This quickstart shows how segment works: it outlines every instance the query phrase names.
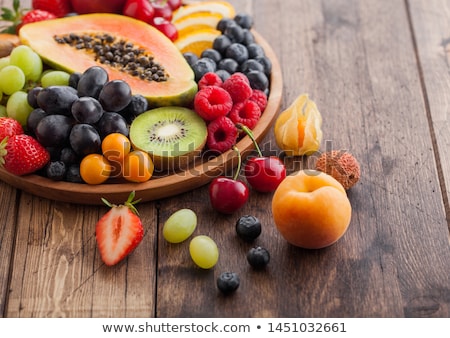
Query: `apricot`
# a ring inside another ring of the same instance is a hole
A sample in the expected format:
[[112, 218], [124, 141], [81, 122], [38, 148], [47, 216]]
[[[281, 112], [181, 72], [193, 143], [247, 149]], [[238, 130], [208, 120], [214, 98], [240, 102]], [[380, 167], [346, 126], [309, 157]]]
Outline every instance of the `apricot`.
[[352, 210], [346, 191], [340, 183], [330, 175], [316, 170], [302, 170], [288, 176], [283, 180], [274, 193], [272, 200], [272, 210], [275, 226], [284, 239], [292, 245], [308, 249], [319, 249], [332, 245], [344, 235], [350, 223]]

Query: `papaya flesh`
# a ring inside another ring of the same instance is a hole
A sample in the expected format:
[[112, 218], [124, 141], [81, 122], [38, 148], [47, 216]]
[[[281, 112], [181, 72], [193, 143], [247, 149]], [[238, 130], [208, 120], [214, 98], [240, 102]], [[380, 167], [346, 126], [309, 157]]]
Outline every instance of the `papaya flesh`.
[[[80, 15], [31, 23], [23, 26], [18, 33], [21, 43], [29, 46], [40, 55], [44, 62], [54, 68], [70, 72], [83, 72], [91, 66], [101, 66], [108, 72], [109, 80], [125, 80], [132, 89], [133, 94], [140, 94], [147, 98], [150, 107], [171, 106], [186, 106], [191, 103], [198, 89], [194, 77], [194, 73], [179, 50], [165, 35], [150, 25], [138, 20], [122, 15], [102, 13]], [[124, 64], [106, 63], [91, 49], [64, 42], [72, 36], [90, 39], [94, 38], [104, 43], [102, 36], [108, 36], [115, 42], [133, 46], [134, 51], [139, 50], [145, 57], [149, 56], [159, 69], [160, 76], [155, 80], [150, 79], [124, 68]]]

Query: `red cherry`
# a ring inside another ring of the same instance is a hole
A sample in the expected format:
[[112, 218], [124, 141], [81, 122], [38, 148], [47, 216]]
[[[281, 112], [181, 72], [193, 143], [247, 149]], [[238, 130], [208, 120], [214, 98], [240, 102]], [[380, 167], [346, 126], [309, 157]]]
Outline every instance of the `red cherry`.
[[169, 0], [167, 1], [169, 5], [172, 10], [173, 11], [174, 11], [181, 7], [182, 3], [182, 0]]
[[270, 192], [274, 191], [286, 176], [286, 169], [284, 163], [277, 157], [273, 156], [267, 157], [263, 156], [251, 130], [246, 125], [238, 125], [238, 128], [245, 132], [252, 140], [258, 153], [257, 157], [250, 158], [247, 162], [244, 168], [244, 173], [248, 183], [249, 183], [254, 190], [261, 192]]
[[269, 157], [254, 157], [247, 160], [244, 170], [246, 179], [253, 189], [260, 192], [270, 192], [275, 191], [279, 184], [283, 181], [286, 176], [286, 169], [284, 163], [277, 157], [271, 156]]
[[174, 24], [171, 22], [161, 17], [154, 17], [152, 22], [152, 26], [156, 28], [169, 38], [171, 41], [175, 41], [178, 37], [178, 31]]
[[224, 177], [217, 177], [210, 183], [209, 190], [210, 201], [213, 208], [222, 213], [231, 214], [243, 207], [247, 201], [249, 196], [249, 191], [247, 186], [244, 182], [230, 178]]
[[165, 1], [160, 0], [156, 0], [151, 2], [151, 6], [153, 7], [155, 13], [155, 17], [161, 17], [169, 21], [171, 21], [173, 16], [173, 11], [169, 4], [164, 0]]
[[122, 11], [122, 14], [145, 22], [151, 24], [155, 15], [155, 12], [152, 6], [148, 1], [144, 0], [128, 0], [125, 5]]
[[249, 194], [249, 190], [247, 186], [243, 181], [237, 180], [241, 167], [241, 161], [242, 161], [240, 153], [237, 147], [233, 145], [232, 149], [238, 153], [238, 165], [235, 174], [233, 178], [229, 178], [221, 176], [212, 180], [209, 187], [209, 196], [212, 207], [219, 212], [227, 214], [231, 214], [244, 206], [248, 200]]

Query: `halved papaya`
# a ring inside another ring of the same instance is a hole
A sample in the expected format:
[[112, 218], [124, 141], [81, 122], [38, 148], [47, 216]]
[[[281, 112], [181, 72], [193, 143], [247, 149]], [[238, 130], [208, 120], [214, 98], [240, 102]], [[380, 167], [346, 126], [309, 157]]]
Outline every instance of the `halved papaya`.
[[[22, 27], [19, 33], [21, 43], [28, 45], [40, 55], [44, 62], [54, 68], [72, 72], [83, 72], [88, 68], [95, 65], [103, 67], [107, 70], [110, 80], [119, 79], [125, 80], [131, 87], [134, 94], [140, 94], [146, 97], [151, 107], [170, 106], [185, 106], [191, 103], [197, 91], [197, 85], [194, 79], [194, 73], [176, 46], [163, 34], [153, 27], [141, 21], [129, 17], [113, 14], [100, 13], [73, 16], [27, 24]], [[114, 43], [124, 46], [131, 46], [131, 51], [135, 53], [137, 58], [142, 58], [156, 66], [155, 71], [156, 81], [151, 78], [151, 72], [148, 77], [144, 76], [144, 71], [135, 72], [125, 66], [125, 56], [119, 57], [119, 62], [106, 62], [95, 51], [108, 43], [110, 45]], [[94, 39], [98, 47], [86, 48], [90, 39]], [[69, 43], [74, 39], [81, 39], [84, 45]]]

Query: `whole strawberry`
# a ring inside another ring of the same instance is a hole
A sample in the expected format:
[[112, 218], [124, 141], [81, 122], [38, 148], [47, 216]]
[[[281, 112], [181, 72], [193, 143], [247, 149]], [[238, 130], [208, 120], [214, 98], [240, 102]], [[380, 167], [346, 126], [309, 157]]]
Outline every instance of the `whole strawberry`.
[[70, 0], [33, 0], [32, 3], [32, 8], [34, 9], [38, 9], [46, 11], [52, 13], [57, 17], [63, 17], [72, 12], [72, 8]]
[[105, 215], [100, 218], [96, 225], [96, 239], [101, 258], [104, 263], [109, 266], [117, 264], [132, 252], [139, 244], [142, 241], [144, 233], [143, 226], [135, 205], [140, 200], [134, 201], [135, 193], [133, 190], [130, 194], [126, 202], [120, 205], [115, 205], [110, 203], [105, 199], [101, 200], [111, 208]]
[[7, 171], [13, 174], [20, 176], [33, 173], [42, 168], [47, 164], [50, 159], [50, 153], [35, 139], [32, 136], [24, 134], [19, 134], [3, 139], [0, 144], [0, 162]]
[[12, 118], [8, 117], [1, 117], [0, 120], [0, 141], [1, 141], [6, 137], [11, 137], [11, 136], [24, 133], [24, 131], [20, 123], [16, 120]]
[[34, 9], [30, 11], [23, 15], [20, 23], [17, 27], [17, 33], [23, 25], [35, 22], [54, 19], [58, 17], [54, 14], [50, 12], [43, 10], [38, 9]]

